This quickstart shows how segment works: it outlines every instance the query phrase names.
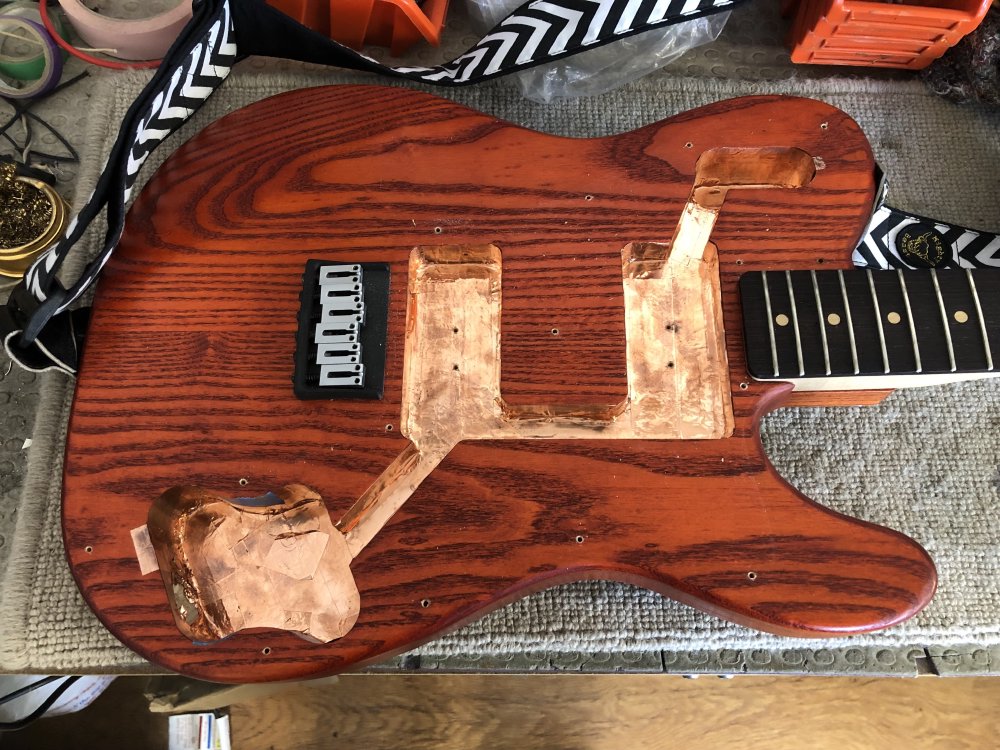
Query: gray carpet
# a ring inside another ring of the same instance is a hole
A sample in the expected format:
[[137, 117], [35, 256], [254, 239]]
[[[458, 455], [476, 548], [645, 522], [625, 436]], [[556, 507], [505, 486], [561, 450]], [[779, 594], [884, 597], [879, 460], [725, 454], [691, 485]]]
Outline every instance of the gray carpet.
[[[994, 438], [1000, 425], [1000, 382], [983, 382], [897, 393], [879, 407], [826, 410], [786, 410], [767, 419], [764, 442], [782, 474], [808, 495], [837, 510], [897, 529], [922, 542], [938, 563], [941, 587], [932, 605], [907, 624], [871, 636], [825, 641], [823, 646], [892, 646], [970, 643], [991, 646], [1000, 643], [1000, 523], [996, 511], [1000, 448]], [[545, 106], [528, 103], [507, 85], [496, 85], [454, 92], [449, 96], [477, 108], [536, 129], [576, 136], [605, 134], [631, 129], [710, 101], [761, 91], [810, 95], [849, 111], [868, 133], [879, 160], [893, 178], [893, 201], [905, 208], [976, 226], [1000, 227], [998, 172], [979, 167], [1000, 162], [1000, 141], [995, 116], [978, 109], [955, 107], [927, 95], [919, 84], [904, 81], [792, 80], [761, 85], [746, 81], [696, 80], [661, 74], [609, 95]], [[67, 379], [45, 377], [9, 561], [0, 593], [0, 665], [8, 669], [91, 672], [142, 667], [141, 661], [104, 630], [82, 602], [65, 565], [59, 530], [59, 484], [62, 445], [71, 390]], [[803, 642], [748, 631], [631, 586], [594, 582], [561, 587], [526, 598], [418, 650], [420, 654], [508, 655], [527, 652], [652, 652], [664, 649], [795, 648]], [[293, 87], [362, 79], [282, 64], [283, 74], [261, 60], [250, 60], [186, 129], [156, 154], [143, 172], [147, 178], [168, 152], [213, 119], [257, 99]], [[97, 146], [81, 169], [79, 194], [86, 195], [114, 135], [113, 128], [142, 83], [136, 76], [116, 76], [97, 83], [86, 142]]]

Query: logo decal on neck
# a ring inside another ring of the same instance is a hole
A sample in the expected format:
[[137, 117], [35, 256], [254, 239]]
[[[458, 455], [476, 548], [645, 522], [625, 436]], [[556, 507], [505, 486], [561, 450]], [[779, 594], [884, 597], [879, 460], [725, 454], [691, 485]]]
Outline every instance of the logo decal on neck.
[[900, 230], [895, 239], [896, 248], [903, 260], [915, 267], [934, 268], [945, 265], [950, 257], [950, 252], [943, 235], [931, 225], [926, 223], [916, 223], [907, 226]]

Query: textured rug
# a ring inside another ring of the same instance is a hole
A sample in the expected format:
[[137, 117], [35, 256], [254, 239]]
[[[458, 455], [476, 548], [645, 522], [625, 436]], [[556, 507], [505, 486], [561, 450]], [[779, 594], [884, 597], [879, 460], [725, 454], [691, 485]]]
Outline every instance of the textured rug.
[[[765, 444], [781, 473], [807, 495], [836, 510], [903, 531], [925, 546], [938, 564], [941, 588], [931, 605], [910, 622], [879, 634], [807, 644], [816, 647], [1000, 644], [1000, 518], [997, 513], [1000, 455], [1000, 382], [982, 382], [897, 393], [879, 407], [782, 411], [766, 419]], [[974, 108], [960, 108], [928, 95], [920, 83], [893, 81], [793, 80], [760, 84], [745, 81], [699, 80], [657, 75], [609, 95], [545, 106], [527, 102], [510, 86], [501, 84], [447, 93], [462, 103], [528, 127], [571, 136], [593, 136], [629, 130], [711, 101], [753, 93], [788, 93], [820, 98], [850, 113], [867, 132], [880, 162], [892, 178], [893, 203], [914, 211], [973, 226], [1000, 227], [1000, 173], [982, 166], [1000, 164], [1000, 136], [994, 114]], [[9, 560], [0, 589], [0, 666], [7, 669], [91, 672], [142, 668], [143, 662], [111, 636], [89, 611], [77, 591], [64, 560], [59, 522], [62, 451], [73, 385], [57, 375], [44, 381]], [[526, 598], [419, 649], [419, 654], [514, 654], [526, 652], [606, 652], [728, 648], [792, 648], [805, 646], [801, 641], [762, 634], [724, 622], [634, 587], [613, 583], [591, 582], [560, 587]], [[147, 179], [166, 154], [211, 121], [239, 107], [289, 88], [372, 79], [253, 59], [245, 63], [203, 111], [150, 160], [143, 173]], [[134, 74], [105, 78], [95, 87], [87, 142], [91, 156], [81, 168], [78, 195], [87, 195], [112, 141], [116, 124], [144, 80]]]

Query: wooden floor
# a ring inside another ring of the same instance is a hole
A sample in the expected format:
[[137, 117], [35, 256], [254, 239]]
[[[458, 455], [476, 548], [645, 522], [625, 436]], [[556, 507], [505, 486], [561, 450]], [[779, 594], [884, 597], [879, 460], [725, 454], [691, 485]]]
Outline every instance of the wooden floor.
[[346, 676], [339, 684], [319, 689], [302, 688], [232, 708], [233, 750], [308, 750], [314, 748], [382, 749], [391, 748], [562, 750], [682, 748], [695, 750], [723, 748], [766, 748], [770, 750], [921, 750], [928, 748], [955, 750], [1000, 748], [1000, 678], [856, 679], [852, 678], [738, 677], [730, 680], [708, 677], [693, 680], [670, 676], [365, 676]]
[[[850, 678], [738, 677], [729, 681], [707, 676], [694, 681], [672, 676], [464, 676], [450, 675], [406, 676], [346, 676], [336, 685], [291, 688], [274, 696], [232, 707], [233, 750], [392, 749], [587, 750], [605, 748], [614, 750], [747, 748], [773, 750], [989, 750], [1000, 747], [1000, 678], [854, 679]], [[148, 713], [142, 694], [144, 678], [121, 678], [85, 712], [40, 721], [24, 731], [0, 736], [0, 750], [106, 750], [117, 747], [141, 750], [167, 750], [166, 717]]]

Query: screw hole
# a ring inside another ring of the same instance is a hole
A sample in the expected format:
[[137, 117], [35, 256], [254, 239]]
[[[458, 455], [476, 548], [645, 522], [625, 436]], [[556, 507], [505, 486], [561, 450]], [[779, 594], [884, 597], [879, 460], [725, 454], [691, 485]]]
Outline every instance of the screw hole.
[[740, 266], [744, 265], [744, 260], [742, 259], [738, 259], [735, 261], [736, 265]]
[[452, 331], [453, 331], [454, 334], [458, 334], [459, 332], [459, 331], [458, 327], [453, 327]]
[[552, 328], [551, 331], [552, 336], [559, 335], [559, 329], [557, 328]]
[[745, 382], [741, 382], [739, 386], [741, 390], [748, 390], [749, 386], [749, 383]]
[[691, 142], [687, 142], [683, 145], [686, 149], [690, 149], [693, 148], [693, 143]]
[[585, 200], [588, 201], [592, 201], [594, 198], [594, 196], [589, 194], [585, 196]]
[[85, 551], [87, 554], [91, 554], [93, 551], [93, 547], [89, 545], [85, 547]]
[[823, 264], [825, 263], [825, 259], [821, 258], [818, 258], [816, 262], [818, 263], [816, 264]]
[[758, 578], [756, 573], [751, 571], [747, 573], [747, 578], [752, 581], [754, 581]]
[[580, 544], [584, 542], [585, 538], [581, 535], [579, 535], [575, 537], [575, 539], [576, 543]]
[[394, 428], [392, 424], [391, 423], [385, 425], [385, 431], [388, 432], [392, 432]]
[[434, 227], [434, 230], [433, 230], [435, 234], [441, 234], [443, 231], [442, 227], [437, 226], [439, 227]]
[[431, 605], [431, 601], [430, 600], [425, 598], [426, 599], [421, 600], [420, 604], [422, 608], [427, 608]]
[[267, 647], [263, 648], [261, 653], [266, 656], [270, 654], [271, 653], [271, 649], [270, 647]]
[[827, 122], [824, 122], [820, 124], [820, 128], [823, 130], [827, 130], [829, 126]]
[[672, 369], [673, 368], [675, 367], [675, 363], [672, 361], [670, 361], [667, 363], [667, 367]]
[[249, 482], [247, 478], [242, 478], [238, 480], [238, 485], [246, 487], [249, 483]]
[[453, 367], [453, 371], [457, 371], [459, 370], [459, 366], [458, 364], [454, 364]]

